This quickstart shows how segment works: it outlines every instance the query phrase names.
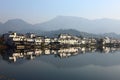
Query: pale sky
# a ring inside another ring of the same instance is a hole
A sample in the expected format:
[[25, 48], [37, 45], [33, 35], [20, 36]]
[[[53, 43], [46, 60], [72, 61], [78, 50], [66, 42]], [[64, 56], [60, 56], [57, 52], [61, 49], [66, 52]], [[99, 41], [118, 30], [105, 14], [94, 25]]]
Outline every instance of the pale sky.
[[38, 23], [49, 20], [55, 17], [60, 15], [67, 16], [75, 16], [82, 17], [90, 19], [107, 18], [120, 19], [120, 0], [0, 0], [0, 22], [4, 22], [8, 20], [9, 19], [14, 19], [19, 18], [24, 20], [28, 22], [33, 24]]

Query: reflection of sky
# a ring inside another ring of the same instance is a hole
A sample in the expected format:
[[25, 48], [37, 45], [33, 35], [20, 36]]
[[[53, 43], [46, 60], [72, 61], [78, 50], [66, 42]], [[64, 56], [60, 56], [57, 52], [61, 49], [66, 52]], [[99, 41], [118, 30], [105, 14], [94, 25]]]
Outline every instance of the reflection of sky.
[[74, 68], [81, 67], [89, 65], [105, 66], [109, 66], [120, 65], [120, 54], [119, 52], [104, 54], [105, 53], [100, 53], [94, 52], [96, 53], [90, 53], [82, 54], [75, 56], [74, 56], [67, 58], [63, 58], [61, 59], [57, 57], [55, 59], [54, 56], [48, 57], [50, 56], [40, 56], [42, 57], [35, 59], [38, 60], [39, 60], [49, 64], [51, 64], [59, 68]]
[[17, 80], [24, 80], [22, 79], [29, 80], [39, 80], [37, 79], [46, 80], [80, 80], [80, 79], [83, 80], [119, 80], [120, 78], [119, 73], [120, 75], [120, 53], [118, 52], [106, 54], [99, 53], [95, 52], [96, 53], [88, 53], [75, 56], [67, 58], [63, 58], [61, 59], [52, 55], [48, 56], [41, 56], [34, 59], [36, 60], [30, 60], [20, 65], [14, 65], [6, 62], [2, 60], [0, 63], [1, 67], [0, 68], [0, 75], [4, 75], [11, 79], [13, 78]]

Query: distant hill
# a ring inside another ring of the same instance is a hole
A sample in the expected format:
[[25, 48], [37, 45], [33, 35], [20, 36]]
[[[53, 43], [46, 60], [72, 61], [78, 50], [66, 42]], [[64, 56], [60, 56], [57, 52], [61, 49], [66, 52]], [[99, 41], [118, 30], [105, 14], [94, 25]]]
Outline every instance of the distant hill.
[[[79, 17], [63, 16], [58, 16], [53, 19], [45, 22], [44, 23], [36, 24], [33, 25], [26, 22], [20, 19], [16, 19], [8, 20], [8, 21], [4, 23], [0, 23], [0, 33], [5, 33], [9, 31], [16, 31], [22, 33], [31, 32], [43, 35], [46, 35], [51, 37], [56, 36], [61, 33], [68, 33], [74, 35], [88, 37], [100, 37], [107, 36], [115, 38], [120, 38], [120, 35], [115, 33], [118, 33], [120, 33], [119, 29], [120, 25], [120, 20], [107, 19], [103, 19], [89, 20], [85, 18]], [[103, 33], [99, 35], [96, 35], [100, 33]], [[114, 33], [110, 33], [113, 32], [114, 32]], [[106, 34], [103, 34], [104, 33]]]
[[35, 33], [39, 34], [38, 35], [52, 37], [56, 37], [60, 34], [62, 33], [66, 33], [71, 35], [80, 37], [93, 38], [101, 38], [106, 37], [106, 36], [111, 38], [120, 39], [120, 35], [115, 33], [111, 33], [97, 34], [89, 33], [80, 31], [73, 29], [64, 29], [66, 30], [61, 29], [60, 30], [48, 31], [36, 31]]
[[[58, 16], [53, 19], [43, 23], [34, 25], [35, 26], [38, 28], [39, 27], [41, 27], [42, 30], [47, 31], [55, 30], [64, 29], [76, 29], [82, 31], [86, 31], [82, 29], [85, 29], [82, 27], [87, 27], [88, 29], [88, 26], [87, 25], [91, 25], [88, 23], [91, 23], [91, 21], [87, 19], [83, 18], [76, 17], [66, 16]], [[87, 24], [86, 26], [86, 22]]]
[[57, 16], [57, 17], [53, 19], [43, 23], [34, 25], [37, 29], [40, 28], [41, 30], [48, 31], [62, 29], [77, 29], [75, 30], [91, 33], [109, 33], [111, 32], [120, 33], [119, 28], [120, 30], [119, 26], [120, 28], [120, 20], [107, 19], [103, 19], [89, 20], [85, 18], [79, 17], [63, 16]]
[[9, 20], [3, 24], [0, 24], [0, 32], [2, 33], [10, 31], [23, 31], [32, 30], [33, 29], [33, 25], [30, 24], [20, 19], [11, 19], [13, 20]]
[[0, 32], [4, 32], [12, 30], [15, 31], [19, 31], [26, 32], [31, 31], [29, 32], [38, 30], [45, 31], [50, 31], [62, 29], [74, 29], [80, 31], [91, 33], [109, 33], [111, 32], [120, 33], [119, 28], [120, 30], [120, 20], [108, 19], [99, 19], [91, 20], [84, 18], [80, 17], [64, 16], [58, 16], [50, 20], [43, 23], [34, 24], [34, 25], [28, 23], [20, 19], [16, 19], [8, 20], [8, 21], [4, 23], [0, 23]]
[[65, 29], [67, 30], [59, 29], [61, 30], [48, 31], [41, 31], [36, 33], [43, 36], [54, 37], [56, 37], [60, 34], [64, 34], [62, 33], [69, 34], [74, 36], [83, 37], [88, 37], [86, 38], [90, 37], [88, 38], [92, 37], [97, 38], [101, 38], [103, 36], [99, 35], [98, 37], [98, 35], [85, 32], [78, 31], [73, 29]]

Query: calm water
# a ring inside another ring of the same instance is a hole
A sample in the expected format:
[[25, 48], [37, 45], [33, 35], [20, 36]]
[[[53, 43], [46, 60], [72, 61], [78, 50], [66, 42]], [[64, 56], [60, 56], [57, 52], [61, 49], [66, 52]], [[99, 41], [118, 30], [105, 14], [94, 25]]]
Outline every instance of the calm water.
[[45, 50], [43, 51], [38, 49], [34, 50], [7, 50], [3, 53], [1, 53], [0, 60], [0, 80], [120, 80], [120, 53], [119, 49], [111, 48], [106, 48], [101, 50], [95, 49], [77, 48], [68, 48], [70, 49], [52, 50]]

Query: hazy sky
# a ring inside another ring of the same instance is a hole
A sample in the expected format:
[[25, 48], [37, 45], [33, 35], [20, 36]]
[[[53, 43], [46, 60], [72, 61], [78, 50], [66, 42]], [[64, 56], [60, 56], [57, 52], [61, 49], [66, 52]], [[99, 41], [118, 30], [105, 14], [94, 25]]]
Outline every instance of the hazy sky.
[[54, 17], [59, 15], [68, 16], [73, 16], [84, 17], [89, 19], [104, 18], [109, 18], [120, 19], [120, 0], [0, 0], [0, 21], [3, 22], [7, 21], [9, 19], [19, 18], [31, 23], [37, 23], [41, 22], [54, 18]]

